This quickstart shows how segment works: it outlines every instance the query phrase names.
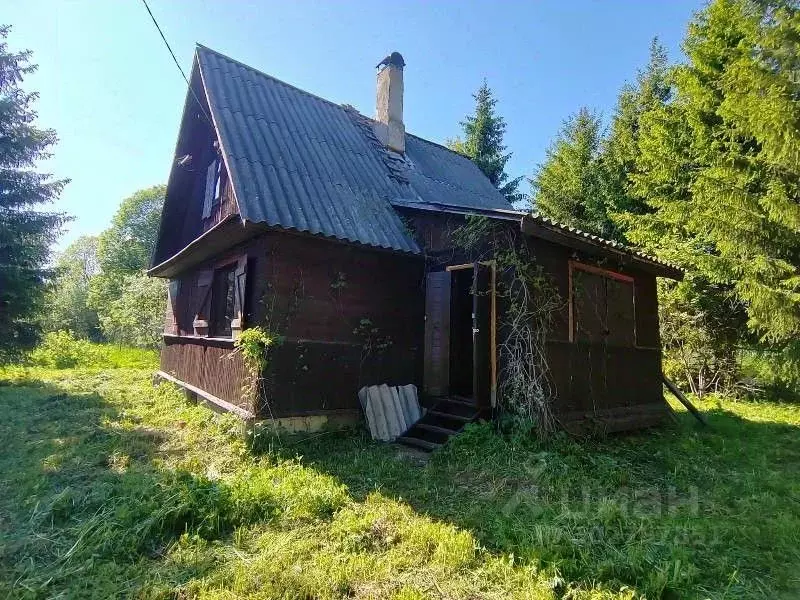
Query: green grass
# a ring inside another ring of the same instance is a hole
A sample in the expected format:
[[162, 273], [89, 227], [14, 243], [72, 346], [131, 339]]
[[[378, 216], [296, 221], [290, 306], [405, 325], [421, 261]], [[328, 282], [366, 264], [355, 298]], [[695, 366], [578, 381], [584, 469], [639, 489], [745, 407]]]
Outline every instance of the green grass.
[[497, 436], [488, 426], [476, 426], [430, 457], [370, 441], [362, 431], [332, 432], [302, 437], [257, 437], [255, 452], [240, 438], [238, 421], [186, 403], [172, 385], [151, 386], [152, 362], [142, 368], [86, 369], [4, 368], [0, 378], [0, 597], [323, 598], [724, 598], [799, 597], [800, 586], [800, 407], [791, 404], [709, 401], [702, 404], [714, 429], [701, 430], [682, 412], [678, 424], [638, 434], [578, 442], [562, 437], [545, 445]]

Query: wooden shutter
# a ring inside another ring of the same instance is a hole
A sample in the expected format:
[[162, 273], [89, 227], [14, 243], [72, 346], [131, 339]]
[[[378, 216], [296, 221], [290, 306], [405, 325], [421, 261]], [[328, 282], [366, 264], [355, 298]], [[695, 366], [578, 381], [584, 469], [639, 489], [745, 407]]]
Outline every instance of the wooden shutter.
[[634, 280], [630, 276], [588, 265], [580, 265], [571, 263], [571, 299], [572, 339], [577, 342], [604, 343], [617, 346], [632, 347], [636, 345], [636, 326]]
[[428, 274], [426, 282], [425, 335], [424, 362], [424, 391], [431, 396], [446, 396], [449, 392], [450, 303], [451, 285], [451, 272], [443, 271]]
[[177, 317], [179, 313], [178, 304], [178, 297], [180, 290], [180, 280], [169, 280], [164, 327], [164, 334], [178, 335], [179, 331]]
[[213, 160], [209, 165], [207, 169], [202, 217], [204, 219], [211, 217], [212, 206], [215, 199], [216, 188], [217, 186], [218, 170], [219, 160]]
[[598, 343], [605, 341], [608, 330], [607, 325], [607, 302], [604, 277], [598, 274], [575, 269], [572, 276], [573, 288], [574, 340], [579, 342]]
[[213, 279], [213, 271], [209, 270], [204, 270], [197, 273], [197, 281], [194, 298], [195, 300], [194, 320], [193, 325], [195, 335], [207, 336], [209, 328], [212, 283]]
[[241, 256], [238, 260], [235, 272], [234, 309], [234, 314], [231, 323], [231, 336], [235, 339], [244, 327], [244, 317], [246, 293], [246, 284], [247, 256]]

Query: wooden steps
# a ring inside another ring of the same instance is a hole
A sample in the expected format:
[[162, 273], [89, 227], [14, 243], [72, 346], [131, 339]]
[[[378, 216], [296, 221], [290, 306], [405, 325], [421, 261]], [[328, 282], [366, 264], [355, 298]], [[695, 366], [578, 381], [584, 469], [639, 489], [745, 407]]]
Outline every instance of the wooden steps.
[[460, 432], [466, 424], [477, 420], [481, 415], [481, 410], [472, 402], [468, 399], [457, 397], [450, 397], [439, 400], [420, 420], [415, 423], [401, 436], [396, 439], [400, 443], [426, 451], [431, 451], [445, 444], [450, 437]]

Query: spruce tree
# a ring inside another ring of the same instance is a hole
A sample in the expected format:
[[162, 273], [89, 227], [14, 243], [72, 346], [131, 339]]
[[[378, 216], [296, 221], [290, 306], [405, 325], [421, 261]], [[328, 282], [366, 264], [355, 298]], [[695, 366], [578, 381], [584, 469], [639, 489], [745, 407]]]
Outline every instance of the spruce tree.
[[613, 226], [607, 215], [604, 199], [605, 175], [600, 153], [602, 138], [602, 128], [599, 116], [584, 107], [566, 120], [558, 136], [548, 149], [545, 162], [540, 164], [531, 180], [533, 210], [563, 224], [604, 236], [612, 235]]
[[496, 113], [496, 99], [485, 80], [473, 97], [476, 103], [474, 114], [468, 116], [460, 124], [463, 130], [463, 139], [458, 138], [449, 142], [448, 146], [470, 158], [481, 170], [498, 190], [512, 203], [523, 199], [523, 195], [519, 193], [518, 187], [522, 177], [512, 179], [505, 171], [505, 167], [512, 154], [506, 152], [506, 147], [503, 143], [506, 126], [504, 118]]
[[630, 184], [632, 176], [636, 173], [636, 162], [639, 155], [639, 140], [640, 124], [643, 114], [659, 108], [669, 101], [671, 94], [670, 73], [667, 53], [656, 37], [651, 42], [648, 65], [637, 74], [636, 82], [632, 85], [625, 85], [619, 95], [616, 108], [609, 127], [609, 133], [603, 143], [603, 162], [606, 172], [606, 199], [607, 209], [612, 218], [615, 213], [623, 212], [644, 213], [647, 209], [642, 199], [634, 194]]
[[0, 357], [7, 357], [34, 343], [37, 336], [36, 319], [42, 305], [48, 273], [47, 266], [50, 254], [50, 246], [56, 239], [65, 220], [64, 215], [42, 211], [41, 206], [55, 201], [66, 182], [34, 170], [37, 162], [49, 156], [49, 149], [58, 141], [54, 130], [37, 128], [35, 124], [36, 113], [32, 107], [38, 94], [23, 91], [20, 86], [24, 78], [36, 69], [36, 65], [30, 64], [31, 51], [10, 52], [6, 40], [11, 27], [0, 25]]
[[636, 174], [632, 175], [634, 193], [645, 200], [649, 214], [624, 219], [628, 238], [647, 249], [684, 266], [708, 284], [730, 292], [732, 300], [745, 309], [751, 331], [771, 343], [792, 343], [800, 332], [800, 102], [800, 80], [797, 76], [800, 59], [800, 14], [796, 2], [777, 0], [715, 0], [692, 21], [684, 46], [689, 62], [675, 69], [675, 98], [666, 105], [642, 115]]

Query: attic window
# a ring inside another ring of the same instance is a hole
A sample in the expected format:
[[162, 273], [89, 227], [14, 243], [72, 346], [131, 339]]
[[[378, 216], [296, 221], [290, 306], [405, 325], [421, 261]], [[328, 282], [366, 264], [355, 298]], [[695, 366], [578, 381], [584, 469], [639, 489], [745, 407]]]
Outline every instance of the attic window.
[[202, 218], [207, 219], [211, 216], [214, 205], [218, 204], [220, 200], [220, 174], [221, 162], [219, 159], [215, 159], [207, 166]]

